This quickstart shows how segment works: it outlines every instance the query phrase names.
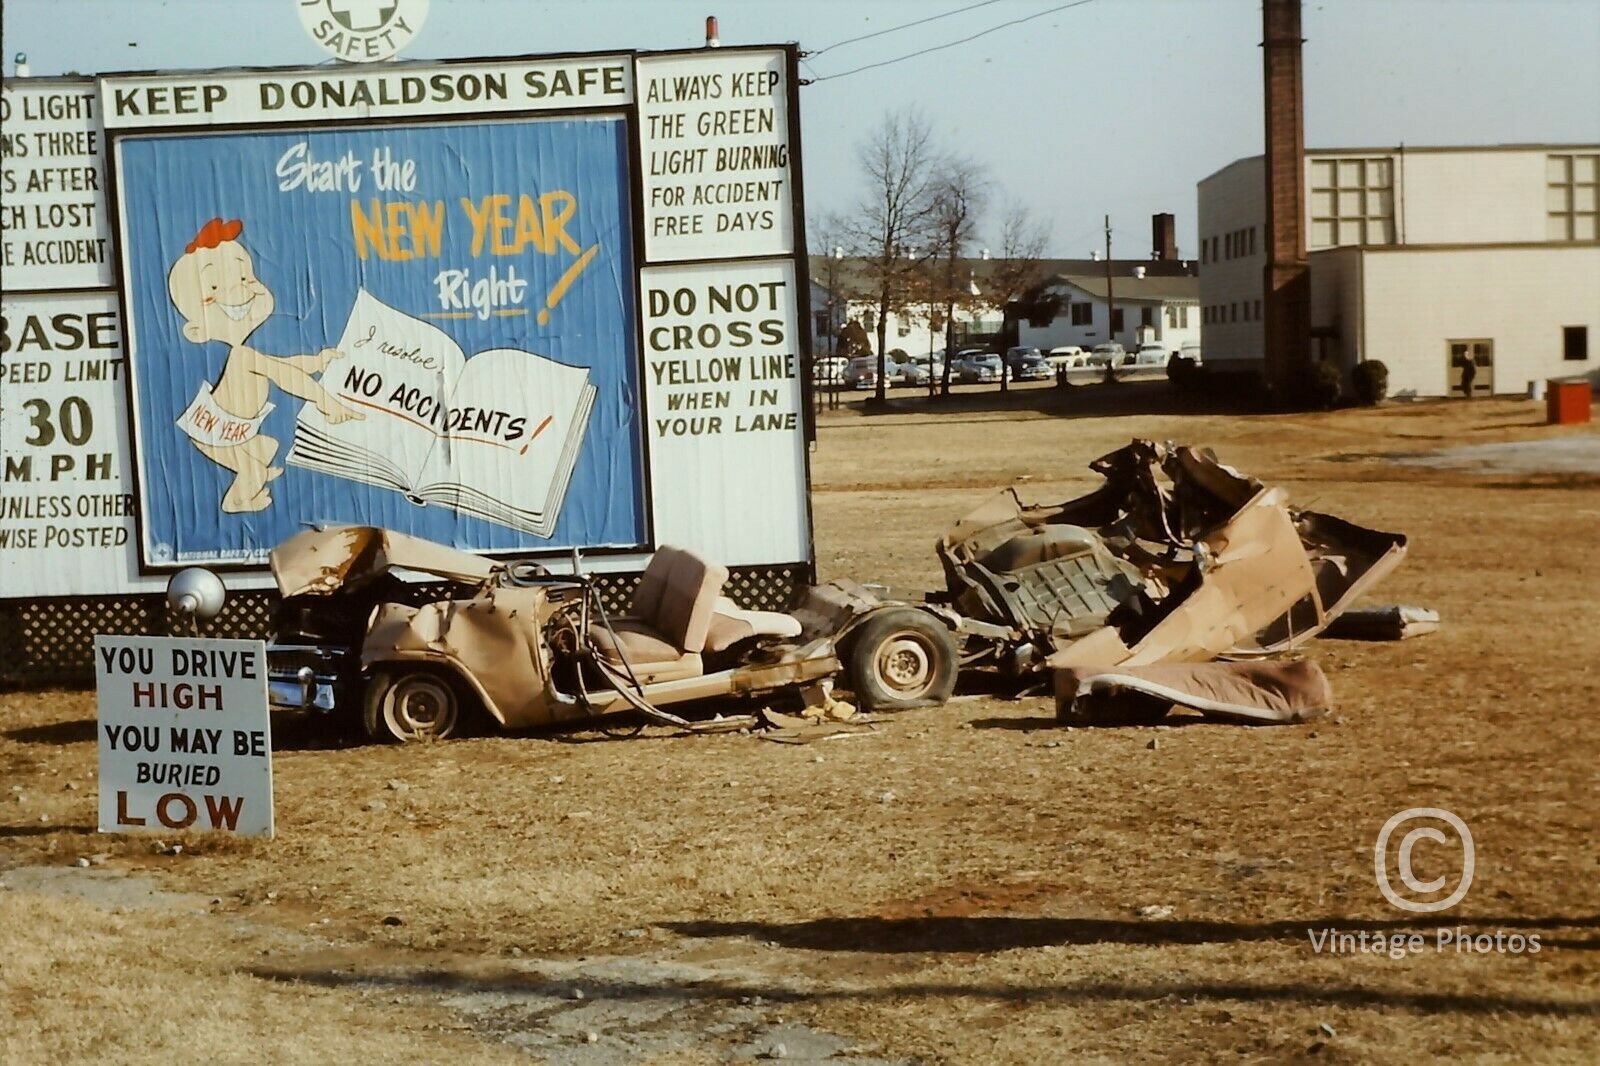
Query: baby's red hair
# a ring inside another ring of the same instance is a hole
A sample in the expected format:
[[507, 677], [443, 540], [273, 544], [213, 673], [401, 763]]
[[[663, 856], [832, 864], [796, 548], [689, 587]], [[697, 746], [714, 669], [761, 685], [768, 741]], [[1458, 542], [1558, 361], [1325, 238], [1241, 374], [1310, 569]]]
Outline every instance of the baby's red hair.
[[221, 242], [236, 240], [242, 231], [243, 225], [241, 220], [233, 220], [225, 222], [219, 217], [210, 220], [202, 227], [196, 236], [186, 247], [186, 253], [193, 253], [202, 248], [213, 249], [219, 246]]

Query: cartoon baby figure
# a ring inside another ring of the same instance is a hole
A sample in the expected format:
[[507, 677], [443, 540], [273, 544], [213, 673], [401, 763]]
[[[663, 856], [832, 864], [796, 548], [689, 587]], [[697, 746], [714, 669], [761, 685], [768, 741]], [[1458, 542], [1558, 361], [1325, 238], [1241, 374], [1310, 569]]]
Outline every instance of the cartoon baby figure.
[[259, 432], [261, 423], [276, 405], [267, 400], [272, 383], [288, 394], [312, 402], [331, 424], [364, 416], [341, 403], [315, 377], [342, 353], [327, 347], [314, 355], [268, 356], [243, 343], [274, 311], [274, 297], [256, 275], [251, 255], [239, 241], [244, 223], [213, 218], [203, 227], [172, 266], [167, 279], [171, 301], [184, 318], [183, 335], [196, 345], [215, 340], [228, 344], [229, 353], [217, 383], [201, 382], [197, 396], [176, 422], [201, 453], [236, 474], [221, 500], [224, 513], [258, 512], [272, 504], [267, 484], [284, 472], [272, 463], [280, 442]]

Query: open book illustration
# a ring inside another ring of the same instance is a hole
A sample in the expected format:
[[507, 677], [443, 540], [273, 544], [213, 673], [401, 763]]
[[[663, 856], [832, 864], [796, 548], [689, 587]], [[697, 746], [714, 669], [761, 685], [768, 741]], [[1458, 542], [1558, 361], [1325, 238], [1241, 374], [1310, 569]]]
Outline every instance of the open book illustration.
[[301, 408], [287, 463], [403, 493], [414, 504], [433, 503], [542, 537], [551, 536], [581, 447], [596, 394], [585, 367], [570, 366], [521, 349], [490, 349], [467, 357], [456, 342], [434, 326], [388, 306], [363, 289], [358, 294], [337, 348], [343, 354], [322, 372], [321, 383], [342, 404], [363, 416], [333, 423], [310, 401]]

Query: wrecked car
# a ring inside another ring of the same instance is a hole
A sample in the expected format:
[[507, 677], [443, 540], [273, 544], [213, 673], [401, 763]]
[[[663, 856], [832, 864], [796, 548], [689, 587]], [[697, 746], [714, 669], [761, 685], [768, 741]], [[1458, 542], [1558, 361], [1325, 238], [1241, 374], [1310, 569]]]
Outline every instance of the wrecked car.
[[1180, 703], [1227, 720], [1286, 722], [1327, 713], [1329, 687], [1316, 665], [1278, 661], [1324, 630], [1404, 558], [1407, 538], [1287, 504], [1287, 496], [1192, 447], [1138, 440], [1091, 463], [1104, 484], [1085, 496], [1056, 505], [1027, 505], [1009, 488], [957, 522], [934, 546], [946, 577], [946, 589], [912, 596], [843, 579], [801, 590], [790, 612], [743, 611], [722, 594], [728, 570], [682, 549], [661, 547], [644, 570], [625, 616], [608, 618], [594, 584], [580, 573], [554, 574], [537, 562], [494, 560], [375, 527], [341, 527], [300, 533], [272, 552], [272, 569], [282, 597], [269, 650], [273, 707], [351, 716], [375, 739], [447, 738], [474, 709], [506, 728], [568, 725], [628, 712], [680, 727], [690, 723], [666, 707], [725, 697], [827, 701], [836, 681], [867, 711], [939, 705], [951, 697], [960, 668], [992, 667], [1021, 684], [1052, 682], [1062, 721], [1094, 721], [1109, 698], [1133, 699], [1143, 720]]
[[[1081, 721], [1099, 694], [1136, 691], [1139, 670], [1166, 665], [1145, 687], [1151, 700], [1188, 692], [1187, 705], [1227, 718], [1291, 722], [1327, 712], [1326, 681], [1317, 670], [1279, 664], [1248, 670], [1234, 663], [1285, 656], [1319, 634], [1401, 561], [1407, 548], [1404, 535], [1367, 529], [1331, 515], [1289, 507], [1286, 494], [1219, 462], [1213, 454], [1188, 446], [1137, 440], [1090, 463], [1105, 483], [1087, 495], [1056, 505], [1025, 505], [1013, 489], [1005, 490], [957, 522], [936, 544], [947, 588], [924, 598], [925, 609], [944, 619], [960, 642], [963, 665], [991, 665], [1017, 680], [1045, 674], [1054, 679], [1060, 717]], [[1221, 669], [1174, 671], [1171, 664], [1203, 664], [1221, 658]], [[857, 587], [861, 605], [871, 607], [876, 593]]]
[[608, 617], [594, 584], [582, 574], [556, 574], [532, 561], [499, 561], [376, 527], [348, 526], [304, 531], [272, 551], [271, 568], [281, 596], [268, 649], [269, 693], [274, 710], [320, 712], [358, 721], [370, 738], [398, 741], [442, 739], [459, 733], [468, 714], [479, 712], [506, 729], [572, 725], [632, 712], [663, 724], [690, 725], [666, 707], [721, 697], [790, 697], [809, 703], [828, 700], [831, 683], [840, 674], [865, 708], [888, 709], [944, 702], [955, 685], [958, 651], [948, 630], [919, 609], [888, 603], [842, 614], [824, 611], [788, 613], [743, 610], [722, 594], [729, 570], [685, 550], [665, 546], [656, 551], [640, 578], [625, 616]]

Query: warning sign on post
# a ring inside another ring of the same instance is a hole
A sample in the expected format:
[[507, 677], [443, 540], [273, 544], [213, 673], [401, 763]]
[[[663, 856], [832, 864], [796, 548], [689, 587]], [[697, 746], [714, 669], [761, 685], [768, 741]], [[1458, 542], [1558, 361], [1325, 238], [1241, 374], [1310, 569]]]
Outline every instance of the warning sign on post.
[[271, 836], [274, 830], [265, 647], [260, 641], [102, 636], [95, 637], [99, 759], [99, 828], [101, 832], [198, 829]]

